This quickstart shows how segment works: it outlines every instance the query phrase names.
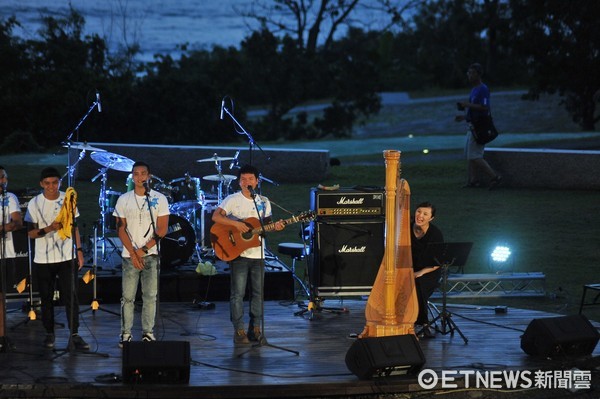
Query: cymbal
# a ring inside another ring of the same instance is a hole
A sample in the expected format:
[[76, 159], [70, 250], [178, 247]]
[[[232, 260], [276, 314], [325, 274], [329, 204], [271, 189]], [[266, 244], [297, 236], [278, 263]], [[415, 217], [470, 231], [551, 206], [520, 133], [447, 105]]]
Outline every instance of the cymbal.
[[106, 152], [92, 152], [91, 158], [98, 163], [110, 169], [127, 172], [131, 172], [133, 167], [134, 161], [128, 158], [114, 153]]
[[204, 180], [213, 181], [225, 181], [230, 182], [236, 179], [237, 177], [233, 175], [228, 175], [218, 174], [216, 175], [208, 175], [203, 177]]
[[219, 161], [223, 161], [232, 160], [235, 158], [233, 157], [219, 157], [216, 153], [210, 158], [200, 159], [195, 162], [204, 162]]
[[63, 144], [63, 147], [68, 148], [82, 150], [88, 151], [105, 152], [106, 150], [94, 147], [85, 142], [73, 142], [69, 144]]

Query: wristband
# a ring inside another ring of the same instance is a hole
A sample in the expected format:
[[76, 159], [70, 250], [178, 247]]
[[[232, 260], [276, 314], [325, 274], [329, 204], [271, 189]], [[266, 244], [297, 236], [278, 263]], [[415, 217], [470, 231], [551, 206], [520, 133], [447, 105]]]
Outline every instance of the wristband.
[[45, 232], [44, 228], [40, 229], [39, 228], [38, 235], [40, 237], [42, 237], [46, 235], [46, 230]]
[[141, 249], [142, 249], [142, 251], [146, 254], [148, 254], [149, 249], [148, 248], [145, 244]]
[[82, 251], [83, 253], [83, 249], [80, 247], [76, 248], [77, 251]]

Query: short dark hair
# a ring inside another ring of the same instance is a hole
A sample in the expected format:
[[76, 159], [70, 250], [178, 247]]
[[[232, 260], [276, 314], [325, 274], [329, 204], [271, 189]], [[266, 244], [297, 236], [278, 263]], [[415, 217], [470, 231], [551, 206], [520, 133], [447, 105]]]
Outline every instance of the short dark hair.
[[435, 218], [436, 210], [435, 206], [431, 203], [427, 201], [425, 201], [418, 204], [416, 209], [421, 208], [431, 208], [431, 216]]
[[5, 170], [5, 169], [1, 164], [0, 166], [0, 170]]
[[481, 64], [477, 63], [472, 63], [469, 67], [469, 69], [472, 69], [476, 71], [481, 78], [483, 75], [483, 68]]
[[52, 167], [45, 167], [41, 172], [40, 177], [40, 181], [50, 177], [56, 177], [60, 179], [61, 179], [61, 176], [59, 172], [56, 168]]
[[247, 164], [246, 164], [241, 167], [240, 168], [238, 174], [238, 180], [242, 174], [254, 174], [257, 179], [259, 178], [259, 172], [257, 168], [251, 165]]
[[149, 173], [151, 172], [150, 167], [148, 164], [142, 161], [137, 161], [133, 164], [132, 169], [132, 173], [133, 171], [133, 169], [137, 167], [146, 167]]

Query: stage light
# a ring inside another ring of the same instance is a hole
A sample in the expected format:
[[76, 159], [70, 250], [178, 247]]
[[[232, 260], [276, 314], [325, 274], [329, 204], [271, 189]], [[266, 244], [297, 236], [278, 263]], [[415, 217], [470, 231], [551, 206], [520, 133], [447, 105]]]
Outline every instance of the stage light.
[[426, 154], [430, 153], [429, 152], [429, 149], [425, 148], [424, 150], [423, 148], [423, 153]]
[[491, 270], [497, 273], [508, 271], [510, 270], [514, 262], [514, 257], [510, 248], [506, 245], [497, 245], [492, 251], [489, 256], [489, 266]]
[[496, 246], [490, 255], [493, 261], [498, 262], [506, 262], [509, 258], [511, 254], [511, 251], [509, 247], [505, 246]]

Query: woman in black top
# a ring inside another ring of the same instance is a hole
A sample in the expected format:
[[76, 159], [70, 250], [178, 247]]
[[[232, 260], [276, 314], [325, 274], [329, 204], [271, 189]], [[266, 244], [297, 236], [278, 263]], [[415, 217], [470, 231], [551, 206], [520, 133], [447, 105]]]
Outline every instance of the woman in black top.
[[419, 313], [416, 322], [419, 326], [428, 324], [428, 300], [438, 286], [441, 273], [440, 268], [432, 257], [427, 257], [425, 252], [428, 243], [444, 242], [442, 231], [430, 222], [435, 218], [436, 209], [430, 202], [423, 202], [417, 206], [411, 231], [411, 241], [412, 257], [419, 308]]

